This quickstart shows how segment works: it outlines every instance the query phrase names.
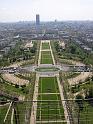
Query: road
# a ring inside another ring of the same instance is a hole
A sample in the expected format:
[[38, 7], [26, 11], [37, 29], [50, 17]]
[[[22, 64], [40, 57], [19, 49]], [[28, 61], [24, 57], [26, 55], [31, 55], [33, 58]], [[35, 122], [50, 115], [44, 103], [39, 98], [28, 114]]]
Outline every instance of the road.
[[21, 73], [22, 71], [22, 73], [25, 72], [37, 72], [36, 69], [39, 68], [57, 68], [61, 71], [66, 72], [93, 72], [93, 67], [88, 66], [87, 68], [87, 66], [83, 66], [71, 65], [65, 65], [67, 64], [59, 65], [61, 64], [57, 65], [45, 64], [39, 64], [39, 66], [35, 65], [31, 65], [24, 67], [16, 67], [18, 68], [12, 67], [13, 68], [9, 67], [6, 68], [6, 67], [0, 69], [0, 73], [10, 73], [11, 74], [19, 72]]

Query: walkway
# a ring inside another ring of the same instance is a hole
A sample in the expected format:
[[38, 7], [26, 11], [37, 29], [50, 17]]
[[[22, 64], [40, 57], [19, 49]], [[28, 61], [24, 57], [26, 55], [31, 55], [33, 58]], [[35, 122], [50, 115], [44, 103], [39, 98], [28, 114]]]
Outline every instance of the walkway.
[[[30, 124], [36, 124], [36, 118], [37, 106], [37, 102], [33, 102], [32, 105], [31, 116], [30, 120]], [[36, 75], [36, 78], [34, 92], [33, 101], [37, 101], [38, 93], [38, 89], [39, 77], [40, 76]]]
[[70, 124], [69, 116], [68, 113], [65, 99], [63, 93], [63, 87], [60, 82], [59, 77], [60, 76], [57, 76], [57, 80], [59, 88], [61, 99], [64, 110], [64, 113], [67, 124]]

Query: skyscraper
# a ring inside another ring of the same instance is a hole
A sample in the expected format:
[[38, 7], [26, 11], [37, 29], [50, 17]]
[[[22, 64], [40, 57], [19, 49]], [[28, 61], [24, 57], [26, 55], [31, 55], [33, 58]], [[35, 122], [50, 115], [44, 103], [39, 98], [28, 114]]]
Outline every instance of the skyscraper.
[[36, 16], [36, 25], [39, 26], [40, 24], [40, 17], [38, 13]]

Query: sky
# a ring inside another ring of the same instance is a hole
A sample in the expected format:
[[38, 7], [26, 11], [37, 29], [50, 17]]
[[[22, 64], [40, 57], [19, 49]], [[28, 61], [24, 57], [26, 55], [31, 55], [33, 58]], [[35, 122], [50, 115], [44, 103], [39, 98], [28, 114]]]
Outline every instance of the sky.
[[35, 17], [37, 13], [38, 14], [40, 15], [40, 20], [43, 21], [54, 21], [55, 19], [59, 21], [68, 20], [93, 20], [93, 0], [0, 0], [0, 22], [8, 22], [25, 21], [35, 21]]

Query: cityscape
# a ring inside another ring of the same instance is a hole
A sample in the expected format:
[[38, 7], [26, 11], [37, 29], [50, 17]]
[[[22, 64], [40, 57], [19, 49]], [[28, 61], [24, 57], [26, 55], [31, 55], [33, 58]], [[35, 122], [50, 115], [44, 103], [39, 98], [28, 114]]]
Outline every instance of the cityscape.
[[42, 18], [42, 14], [37, 12], [34, 16], [34, 20], [26, 21], [11, 21], [9, 22], [5, 20], [5, 22], [1, 21], [0, 24], [0, 124], [93, 124], [93, 21], [88, 19], [84, 20], [57, 20], [57, 19], [45, 21]]

